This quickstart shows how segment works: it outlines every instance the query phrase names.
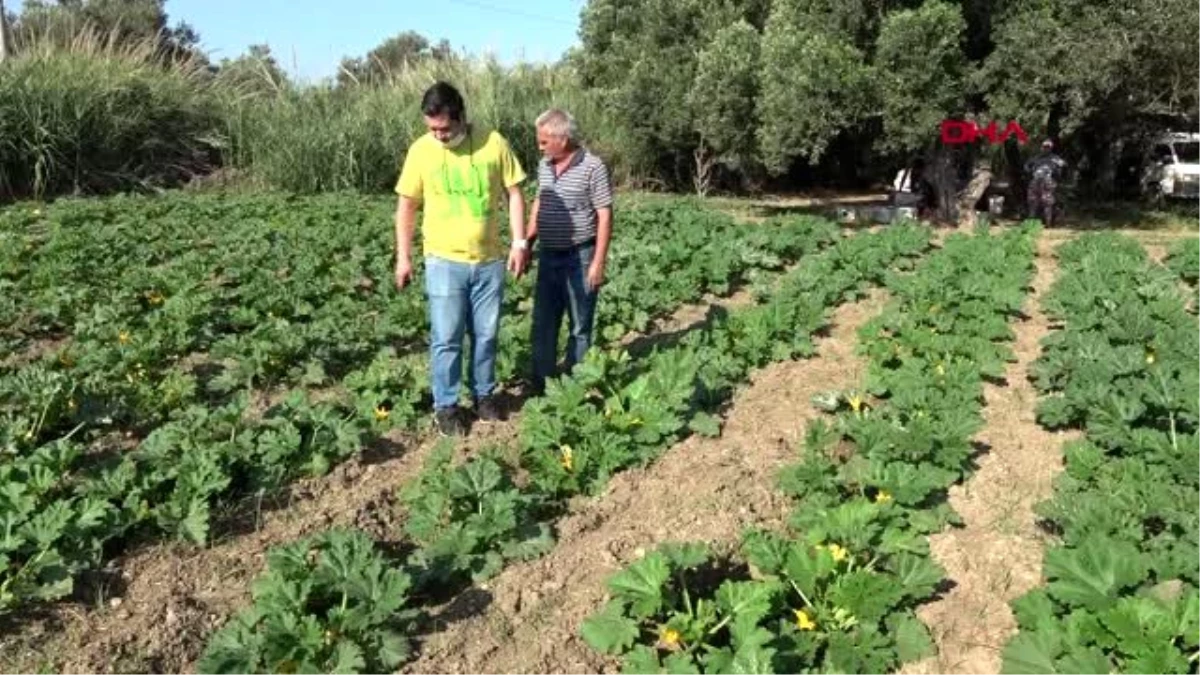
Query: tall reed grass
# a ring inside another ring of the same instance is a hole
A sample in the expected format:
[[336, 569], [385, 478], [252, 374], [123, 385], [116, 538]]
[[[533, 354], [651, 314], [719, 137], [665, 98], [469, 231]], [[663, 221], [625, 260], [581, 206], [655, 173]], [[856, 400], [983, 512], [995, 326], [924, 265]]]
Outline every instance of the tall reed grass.
[[121, 41], [85, 27], [68, 40], [25, 40], [21, 52], [0, 64], [0, 198], [35, 197], [67, 193], [91, 193], [172, 185], [211, 168], [220, 160], [222, 110], [213, 91], [213, 78], [200, 64], [182, 59], [164, 65], [153, 40]]
[[437, 80], [449, 81], [461, 90], [466, 101], [468, 118], [476, 125], [503, 133], [528, 171], [538, 159], [534, 123], [538, 113], [555, 104], [577, 113], [585, 129], [598, 132], [604, 121], [565, 66], [528, 65], [506, 68], [489, 59], [463, 59], [447, 62], [421, 62], [387, 75], [379, 84], [339, 88], [327, 85], [288, 89], [277, 94], [242, 99], [226, 105], [227, 133], [230, 139], [229, 164], [249, 168], [272, 185], [305, 192], [343, 189], [376, 190], [392, 188], [406, 147], [424, 132], [419, 106], [423, 91]]
[[18, 55], [0, 64], [0, 199], [171, 187], [224, 166], [271, 187], [300, 192], [342, 190], [381, 191], [393, 187], [407, 146], [424, 131], [418, 106], [424, 89], [438, 79], [451, 82], [465, 94], [468, 116], [475, 124], [504, 133], [529, 173], [537, 160], [534, 118], [552, 105], [575, 113], [587, 138], [612, 164], [621, 162], [615, 132], [606, 121], [601, 100], [584, 91], [569, 64], [525, 64], [506, 68], [490, 57], [421, 62], [388, 73], [369, 85], [247, 83], [244, 76], [232, 82], [199, 63], [185, 59], [165, 60], [153, 40], [131, 42], [83, 28], [67, 41], [61, 35], [26, 38]]

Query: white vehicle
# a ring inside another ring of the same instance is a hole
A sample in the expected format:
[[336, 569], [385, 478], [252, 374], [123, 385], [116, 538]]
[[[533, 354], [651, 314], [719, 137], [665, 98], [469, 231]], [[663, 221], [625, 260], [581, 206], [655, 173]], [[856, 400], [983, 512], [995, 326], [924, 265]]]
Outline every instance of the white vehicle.
[[1160, 137], [1152, 147], [1147, 167], [1141, 181], [1143, 193], [1153, 199], [1168, 198], [1178, 198], [1197, 199], [1200, 195], [1200, 133], [1171, 133]]

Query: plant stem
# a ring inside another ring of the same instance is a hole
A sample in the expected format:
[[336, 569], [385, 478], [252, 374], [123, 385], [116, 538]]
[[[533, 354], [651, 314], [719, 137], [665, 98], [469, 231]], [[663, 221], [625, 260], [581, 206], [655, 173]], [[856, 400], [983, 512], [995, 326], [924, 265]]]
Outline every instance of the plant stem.
[[807, 597], [793, 579], [788, 581], [800, 596], [807, 606], [815, 608], [813, 604]]

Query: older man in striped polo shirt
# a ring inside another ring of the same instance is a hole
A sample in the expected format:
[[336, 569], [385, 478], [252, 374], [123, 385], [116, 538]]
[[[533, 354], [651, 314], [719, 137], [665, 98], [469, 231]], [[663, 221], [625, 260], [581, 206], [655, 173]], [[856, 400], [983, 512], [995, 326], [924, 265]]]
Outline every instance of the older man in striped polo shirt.
[[594, 316], [598, 292], [603, 282], [611, 233], [613, 195], [609, 173], [603, 161], [579, 145], [577, 124], [566, 111], [551, 108], [536, 119], [537, 141], [543, 156], [538, 168], [538, 192], [533, 204], [528, 239], [538, 242], [538, 266], [532, 325], [533, 387], [535, 394], [544, 391], [545, 378], [554, 376], [558, 353], [558, 336], [563, 314], [568, 316], [569, 332], [565, 364], [568, 370], [583, 359], [592, 342]]

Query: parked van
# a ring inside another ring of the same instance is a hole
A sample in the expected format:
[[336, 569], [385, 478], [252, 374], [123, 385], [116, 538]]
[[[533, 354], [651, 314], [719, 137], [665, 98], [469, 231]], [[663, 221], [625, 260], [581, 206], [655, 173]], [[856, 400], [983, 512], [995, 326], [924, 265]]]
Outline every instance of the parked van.
[[1145, 171], [1141, 180], [1143, 194], [1154, 199], [1164, 198], [1197, 199], [1200, 195], [1200, 133], [1173, 133], [1163, 135], [1152, 146]]

